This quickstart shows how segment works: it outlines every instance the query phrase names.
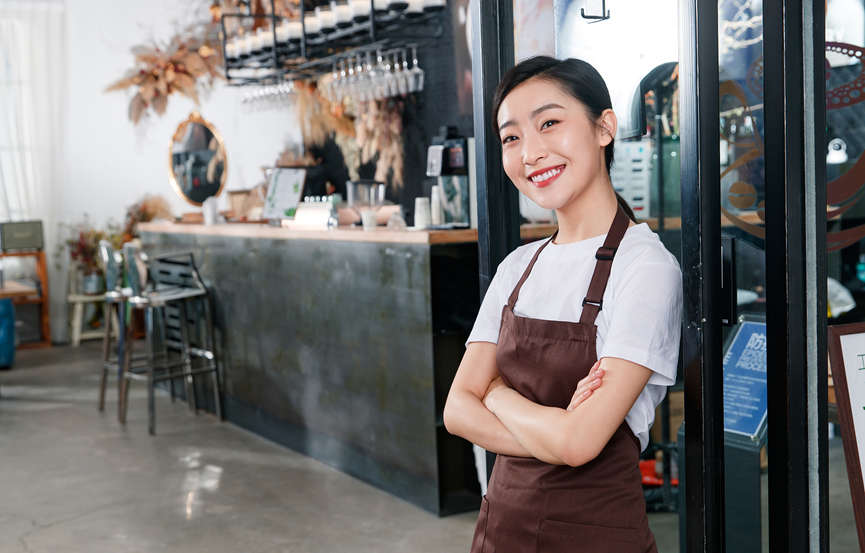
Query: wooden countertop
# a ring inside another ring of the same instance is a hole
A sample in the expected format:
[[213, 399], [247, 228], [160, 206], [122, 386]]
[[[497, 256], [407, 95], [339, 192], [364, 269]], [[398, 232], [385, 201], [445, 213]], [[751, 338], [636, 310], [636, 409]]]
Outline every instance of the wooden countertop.
[[[437, 230], [414, 230], [396, 231], [388, 230], [383, 227], [376, 231], [366, 232], [359, 227], [341, 226], [327, 231], [319, 230], [304, 230], [253, 224], [227, 224], [208, 226], [197, 224], [152, 223], [140, 223], [138, 227], [140, 232], [210, 235], [217, 236], [295, 240], [321, 240], [386, 243], [426, 244], [430, 245], [475, 242], [479, 239], [477, 229]], [[551, 236], [558, 226], [554, 224], [527, 224], [521, 226], [521, 236], [523, 240], [541, 239]], [[665, 229], [677, 229], [681, 227], [681, 218], [666, 217], [665, 222]], [[742, 219], [753, 224], [762, 223], [755, 214], [742, 215]], [[652, 230], [657, 230], [657, 219], [647, 219], [639, 221], [647, 223]], [[732, 226], [732, 223], [722, 216], [722, 226]]]
[[341, 226], [330, 230], [305, 230], [250, 224], [226, 224], [209, 226], [189, 224], [153, 223], [141, 223], [137, 226], [140, 232], [207, 235], [216, 236], [294, 240], [320, 240], [385, 243], [428, 244], [443, 244], [473, 242], [477, 242], [477, 231], [473, 229], [445, 230], [412, 230], [398, 231], [386, 230], [383, 226], [380, 230], [366, 232], [359, 228], [345, 227]]

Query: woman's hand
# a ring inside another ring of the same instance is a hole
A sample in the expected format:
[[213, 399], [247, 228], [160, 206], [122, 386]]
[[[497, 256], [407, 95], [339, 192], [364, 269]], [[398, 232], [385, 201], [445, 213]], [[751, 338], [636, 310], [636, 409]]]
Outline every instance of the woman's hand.
[[574, 393], [570, 403], [567, 408], [567, 411], [571, 411], [592, 395], [593, 391], [597, 389], [601, 386], [604, 371], [600, 366], [600, 361], [597, 361], [592, 367], [586, 377], [579, 382], [576, 390]]
[[485, 407], [493, 413], [493, 408], [491, 407], [491, 403], [495, 395], [501, 391], [509, 388], [502, 379], [501, 377], [497, 377], [489, 385], [482, 401]]

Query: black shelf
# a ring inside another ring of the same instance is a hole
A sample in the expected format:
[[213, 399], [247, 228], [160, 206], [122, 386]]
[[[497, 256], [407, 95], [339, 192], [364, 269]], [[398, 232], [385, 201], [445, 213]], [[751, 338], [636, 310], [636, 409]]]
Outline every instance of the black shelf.
[[[225, 21], [232, 18], [247, 19], [269, 19], [276, 48], [269, 51], [262, 51], [248, 57], [228, 59], [226, 54], [224, 69], [229, 86], [265, 85], [301, 78], [310, 78], [331, 72], [332, 64], [349, 57], [354, 57], [370, 52], [407, 47], [422, 47], [443, 35], [441, 11], [424, 13], [417, 16], [411, 16], [404, 12], [371, 13], [366, 21], [352, 23], [350, 27], [336, 29], [330, 33], [311, 36], [304, 35], [298, 43], [276, 42], [276, 28], [281, 19], [275, 16], [274, 6], [271, 0], [271, 14], [231, 13], [222, 15], [223, 53], [226, 41]], [[252, 76], [237, 74], [241, 70], [257, 70], [265, 73]], [[304, 22], [305, 8], [301, 1], [300, 21]]]

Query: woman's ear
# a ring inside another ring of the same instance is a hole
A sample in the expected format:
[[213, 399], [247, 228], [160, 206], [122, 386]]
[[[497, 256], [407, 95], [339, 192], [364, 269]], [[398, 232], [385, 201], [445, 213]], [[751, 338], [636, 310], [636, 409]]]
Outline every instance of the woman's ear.
[[603, 147], [609, 145], [613, 140], [617, 131], [617, 120], [615, 114], [612, 109], [605, 109], [602, 113], [598, 121], [601, 133], [600, 139], [600, 143]]

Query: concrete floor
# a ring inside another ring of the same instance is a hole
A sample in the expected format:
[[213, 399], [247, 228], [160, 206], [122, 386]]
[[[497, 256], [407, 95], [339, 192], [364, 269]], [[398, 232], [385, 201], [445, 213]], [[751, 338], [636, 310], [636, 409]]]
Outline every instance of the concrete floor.
[[[166, 394], [157, 396], [157, 437], [147, 435], [145, 393], [140, 383], [132, 389], [127, 427], [121, 427], [116, 420], [116, 390], [110, 386], [105, 413], [97, 413], [99, 343], [89, 342], [78, 348], [58, 347], [47, 350], [19, 351], [15, 370], [0, 373], [0, 553], [201, 552], [377, 552], [468, 552], [477, 513], [439, 518], [331, 468], [208, 415], [195, 416], [181, 403], [172, 404]], [[856, 535], [840, 440], [831, 442], [830, 493], [833, 552], [856, 550]], [[678, 517], [674, 514], [650, 514], [650, 523], [662, 553], [678, 552]]]

